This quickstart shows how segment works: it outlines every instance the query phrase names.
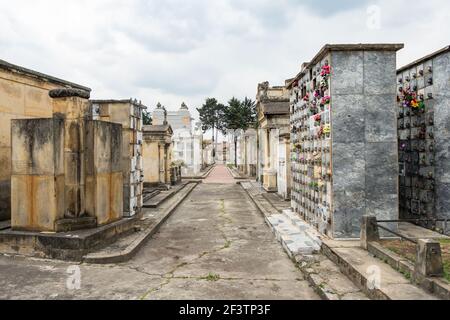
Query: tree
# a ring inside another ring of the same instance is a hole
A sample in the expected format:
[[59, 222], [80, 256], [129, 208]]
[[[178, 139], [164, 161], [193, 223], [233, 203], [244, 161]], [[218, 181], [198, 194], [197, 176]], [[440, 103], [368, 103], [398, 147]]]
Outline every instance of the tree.
[[143, 112], [143, 124], [146, 125], [152, 125], [152, 120], [150, 112], [144, 111]]
[[224, 118], [225, 124], [226, 129], [233, 130], [234, 134], [235, 161], [235, 165], [237, 168], [237, 137], [236, 133], [239, 130], [247, 131], [252, 125], [253, 127], [256, 117], [254, 110], [254, 102], [247, 98], [243, 101], [238, 100], [238, 99], [234, 97], [229, 101], [228, 106], [225, 110], [224, 114]]
[[224, 105], [219, 103], [215, 98], [207, 98], [205, 102], [201, 108], [197, 108], [198, 113], [199, 111], [200, 120], [202, 124], [202, 128], [205, 133], [207, 131], [212, 129], [213, 156], [215, 158], [216, 154], [216, 146], [218, 131], [223, 131], [223, 111], [225, 107]]
[[248, 117], [249, 123], [250, 121], [249, 127], [252, 127], [256, 129], [258, 125], [257, 112], [256, 106], [256, 102], [251, 99], [247, 97], [246, 96], [243, 102], [244, 107], [249, 114]]
[[224, 136], [226, 134], [225, 119], [225, 112], [226, 106], [220, 103], [217, 105], [216, 116], [216, 122], [217, 120], [216, 127], [216, 144], [218, 141], [218, 135], [220, 131]]

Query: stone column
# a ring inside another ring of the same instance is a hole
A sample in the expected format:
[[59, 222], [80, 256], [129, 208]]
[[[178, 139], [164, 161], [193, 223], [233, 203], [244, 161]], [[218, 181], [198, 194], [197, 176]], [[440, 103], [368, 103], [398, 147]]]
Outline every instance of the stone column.
[[65, 200], [64, 217], [69, 219], [81, 217], [85, 214], [85, 179], [84, 162], [85, 152], [84, 154], [85, 144], [84, 136], [85, 128], [85, 120], [90, 117], [90, 113], [89, 93], [83, 91], [70, 89], [59, 89], [50, 91], [50, 97], [52, 98], [54, 118], [59, 118], [64, 120], [65, 132], [64, 146], [65, 196]]
[[270, 169], [271, 165], [271, 158], [270, 160], [271, 155], [270, 136], [270, 129], [266, 129], [265, 132], [265, 147], [266, 145], [265, 152], [264, 166], [266, 170]]
[[428, 277], [442, 277], [444, 273], [441, 249], [439, 241], [426, 239], [419, 239], [417, 246], [416, 258], [415, 271], [419, 276]]
[[169, 184], [170, 182], [170, 176], [169, 172], [170, 168], [169, 155], [169, 151], [170, 147], [167, 143], [164, 148], [165, 161], [164, 170], [164, 182], [165, 184]]
[[264, 181], [263, 186], [266, 191], [271, 192], [276, 192], [277, 190], [277, 174], [272, 165], [272, 161], [271, 156], [273, 152], [271, 144], [271, 140], [270, 129], [266, 129], [265, 140], [266, 144], [265, 153], [265, 158], [264, 177]]
[[164, 164], [165, 160], [165, 145], [161, 143], [158, 144], [159, 158], [159, 183], [160, 183], [164, 184], [165, 182]]
[[285, 164], [285, 172], [286, 182], [285, 180], [286, 186], [286, 199], [290, 199], [291, 195], [292, 180], [291, 178], [292, 174], [291, 169], [291, 153], [290, 136], [288, 135], [283, 138], [284, 142]]
[[248, 153], [247, 155], [248, 149], [247, 145], [248, 143], [248, 137], [246, 136], [244, 136], [244, 174], [247, 175], [248, 175]]

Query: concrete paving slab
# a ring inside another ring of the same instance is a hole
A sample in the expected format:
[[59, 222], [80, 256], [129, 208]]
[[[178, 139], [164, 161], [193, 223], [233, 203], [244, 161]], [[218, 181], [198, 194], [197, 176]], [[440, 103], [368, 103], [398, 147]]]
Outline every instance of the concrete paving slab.
[[160, 300], [171, 299], [173, 296], [173, 292], [178, 292], [177, 299], [198, 300], [273, 300], [308, 300], [312, 299], [317, 300], [318, 296], [310, 297], [311, 289], [305, 281], [282, 281], [262, 280], [244, 279], [246, 280], [221, 279], [213, 281], [194, 279], [174, 279], [160, 288], [158, 288], [145, 298], [149, 300]]
[[[245, 191], [238, 185], [200, 184], [189, 196], [185, 203], [194, 205], [182, 205], [176, 209], [170, 218], [130, 261], [118, 264], [98, 266], [87, 264], [81, 264], [82, 278], [81, 291], [67, 292], [65, 285], [68, 276], [67, 269], [70, 265], [51, 261], [38, 262], [41, 269], [25, 258], [20, 268], [14, 257], [0, 257], [0, 273], [8, 276], [0, 278], [0, 297], [13, 298], [56, 299], [60, 298], [75, 299], [137, 299], [141, 298], [156, 299], [314, 299], [320, 298], [309, 285], [303, 274], [287, 256], [266, 224], [262, 215], [246, 202], [237, 210], [228, 211], [223, 206], [222, 199], [233, 198], [238, 194], [242, 198], [246, 198]], [[203, 202], [206, 192], [210, 200]], [[202, 210], [198, 209], [198, 204], [202, 205]]]

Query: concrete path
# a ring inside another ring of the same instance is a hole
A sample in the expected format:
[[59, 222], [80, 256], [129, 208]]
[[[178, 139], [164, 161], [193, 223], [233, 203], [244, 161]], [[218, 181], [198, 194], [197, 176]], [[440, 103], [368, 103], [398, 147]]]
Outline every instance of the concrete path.
[[203, 182], [207, 184], [236, 184], [236, 181], [231, 174], [228, 169], [225, 165], [217, 165], [210, 174]]
[[[0, 299], [299, 299], [320, 299], [305, 280], [302, 273], [287, 256], [242, 188], [233, 181], [233, 184], [202, 184], [197, 187], [160, 230], [138, 253], [135, 258], [126, 263], [115, 265], [91, 265], [85, 264], [72, 266], [68, 263], [34, 259], [0, 256]], [[223, 166], [219, 166], [210, 181], [217, 179], [229, 180], [225, 175]], [[82, 278], [78, 289], [77, 273], [79, 269]]]

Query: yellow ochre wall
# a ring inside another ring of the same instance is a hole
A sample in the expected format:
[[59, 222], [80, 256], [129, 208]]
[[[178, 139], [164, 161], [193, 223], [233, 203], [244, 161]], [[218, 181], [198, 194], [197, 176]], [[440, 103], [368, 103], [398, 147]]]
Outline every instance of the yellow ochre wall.
[[16, 119], [39, 118], [51, 118], [53, 113], [51, 99], [48, 94], [50, 90], [63, 87], [72, 87], [63, 81], [47, 80], [43, 76], [34, 76], [22, 71], [14, 71], [7, 68], [0, 68], [0, 221], [11, 218], [10, 204], [11, 154], [11, 120]]

